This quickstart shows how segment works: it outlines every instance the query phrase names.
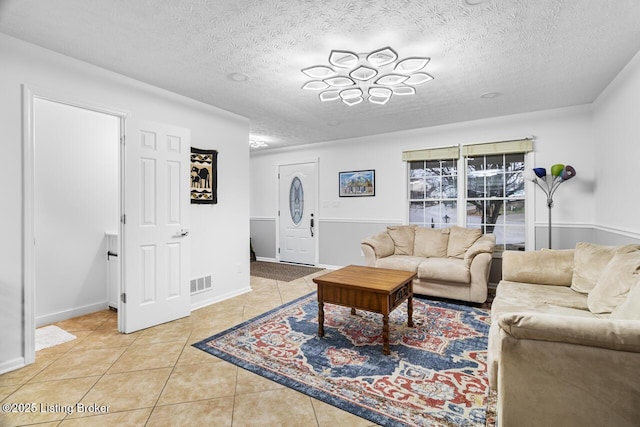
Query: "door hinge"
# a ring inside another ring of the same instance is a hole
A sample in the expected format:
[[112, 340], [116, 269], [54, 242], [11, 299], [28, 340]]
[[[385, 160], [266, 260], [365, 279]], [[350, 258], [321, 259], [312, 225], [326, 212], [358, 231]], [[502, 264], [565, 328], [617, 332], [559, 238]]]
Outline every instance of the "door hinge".
[[280, 210], [278, 210], [278, 216], [280, 216]]
[[123, 136], [125, 135], [121, 136], [120, 141], [122, 145], [125, 145], [125, 136]]
[[280, 254], [280, 248], [278, 248], [278, 254]]
[[126, 303], [126, 293], [122, 293], [120, 297], [122, 303]]
[[121, 216], [121, 222], [122, 224], [126, 224], [126, 216], [127, 215], [123, 214]]

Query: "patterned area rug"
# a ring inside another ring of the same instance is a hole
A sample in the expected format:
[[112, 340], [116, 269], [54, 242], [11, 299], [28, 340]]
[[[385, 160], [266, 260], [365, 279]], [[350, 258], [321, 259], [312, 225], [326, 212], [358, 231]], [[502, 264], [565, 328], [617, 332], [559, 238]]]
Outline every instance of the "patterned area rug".
[[288, 282], [313, 273], [324, 270], [324, 269], [274, 262], [252, 261], [250, 264], [250, 275], [252, 276]]
[[317, 296], [314, 292], [193, 345], [200, 349], [255, 373], [376, 423], [386, 426], [486, 426], [489, 385], [486, 373], [487, 336], [490, 322], [488, 310], [438, 301], [414, 298], [414, 328], [407, 327], [406, 302], [390, 314], [390, 332], [391, 356], [382, 355], [382, 315], [358, 310], [354, 317], [348, 308], [325, 303], [325, 337], [317, 337]]

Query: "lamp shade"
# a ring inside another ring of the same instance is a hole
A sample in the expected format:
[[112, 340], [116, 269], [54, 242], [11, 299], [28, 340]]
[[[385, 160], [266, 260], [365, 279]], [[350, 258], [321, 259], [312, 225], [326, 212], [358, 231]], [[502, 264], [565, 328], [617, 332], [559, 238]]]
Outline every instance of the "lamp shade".
[[546, 170], [547, 169], [538, 167], [539, 168], [534, 168], [533, 170], [536, 176], [540, 178], [544, 178], [546, 175]]
[[532, 170], [530, 169], [528, 169], [524, 171], [523, 176], [525, 179], [532, 182], [536, 181], [537, 177], [536, 173]]
[[551, 172], [552, 176], [556, 177], [561, 176], [562, 173], [564, 169], [564, 165], [562, 164], [555, 164], [551, 166]]
[[566, 181], [572, 178], [576, 175], [576, 171], [575, 170], [572, 166], [568, 165], [566, 165], [561, 174], [561, 178]]

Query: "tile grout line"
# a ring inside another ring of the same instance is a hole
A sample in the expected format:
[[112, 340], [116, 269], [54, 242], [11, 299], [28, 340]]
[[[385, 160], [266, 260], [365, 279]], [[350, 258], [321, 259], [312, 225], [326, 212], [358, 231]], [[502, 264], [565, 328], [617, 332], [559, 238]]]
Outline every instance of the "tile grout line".
[[[89, 389], [84, 394], [75, 404], [77, 405], [79, 403], [85, 398], [104, 377], [113, 366], [122, 356], [126, 351], [125, 349], [115, 361], [111, 363], [111, 364]], [[89, 338], [94, 332], [98, 330], [98, 328], [94, 329], [83, 341]], [[67, 413], [60, 422], [59, 424], [66, 420], [70, 416]], [[135, 342], [135, 338], [127, 347], [127, 349]], [[107, 320], [99, 325], [102, 326]], [[70, 352], [75, 346], [68, 351]]]
[[[90, 347], [82, 350], [76, 348], [82, 343], [89, 343], [91, 339], [102, 331], [108, 333], [112, 331], [113, 327], [104, 329], [106, 322], [112, 322], [112, 318], [105, 318], [102, 322], [98, 322], [92, 329], [82, 329], [90, 333], [68, 350], [58, 353], [50, 353], [52, 361], [25, 380], [21, 380], [17, 385], [17, 389], [7, 396], [5, 400], [20, 390], [32, 380], [54, 363], [63, 357], [85, 350], [93, 350], [114, 347], [122, 347], [123, 351], [108, 366], [102, 374], [48, 380], [43, 382], [73, 379], [77, 378], [96, 377], [95, 383], [77, 400], [76, 404], [86, 398], [95, 389], [97, 384], [105, 378], [117, 363], [123, 359], [125, 353], [134, 347], [141, 339], [141, 335], [136, 336], [132, 341], [123, 345], [109, 345], [105, 347], [95, 348]], [[186, 353], [186, 346], [189, 345], [190, 337], [193, 336], [195, 326], [191, 324], [189, 338], [182, 345], [180, 352], [171, 367], [171, 371], [167, 377], [153, 405], [142, 408], [131, 408], [109, 413], [132, 412], [150, 408], [149, 414], [143, 424], [148, 425], [153, 414], [158, 407], [183, 404], [193, 402], [207, 401], [212, 399], [197, 399], [186, 402], [178, 402], [165, 405], [159, 405], [159, 401], [166, 390], [171, 377], [176, 371], [180, 360]], [[284, 295], [295, 294], [297, 287], [287, 288], [286, 283], [280, 283], [276, 280], [274, 290], [271, 284], [270, 288], [274, 295], [277, 295], [280, 305], [284, 304]], [[236, 379], [233, 391], [232, 400], [231, 424], [233, 425], [237, 400], [239, 373], [238, 368], [235, 375]], [[241, 303], [242, 311], [241, 323], [250, 312], [251, 307]], [[306, 276], [303, 282], [309, 290], [315, 288]], [[318, 415], [312, 401], [312, 408], [317, 425], [319, 425]], [[53, 420], [59, 424], [71, 418], [66, 414], [61, 420]], [[79, 417], [78, 420], [92, 418], [100, 415], [90, 415], [86, 417]], [[136, 372], [153, 370], [161, 368], [147, 369], [134, 370]], [[209, 363], [208, 361], [199, 363], [188, 363], [191, 365]], [[263, 310], [261, 314], [272, 309], [268, 308]], [[287, 301], [295, 299], [296, 297], [287, 299]]]
[[[184, 351], [186, 344], [184, 344], [182, 350], [173, 365], [171, 371], [168, 376], [154, 403], [147, 419], [145, 422], [145, 426], [148, 424], [155, 411], [158, 406], [158, 403], [161, 397], [164, 392], [171, 377], [175, 370], [180, 357]], [[187, 341], [188, 343], [188, 338]]]

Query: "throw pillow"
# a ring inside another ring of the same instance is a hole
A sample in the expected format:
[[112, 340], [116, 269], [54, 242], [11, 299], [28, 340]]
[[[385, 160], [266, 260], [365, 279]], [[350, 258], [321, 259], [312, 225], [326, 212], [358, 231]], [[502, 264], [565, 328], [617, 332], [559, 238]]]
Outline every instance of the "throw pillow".
[[394, 252], [395, 255], [413, 255], [414, 242], [416, 225], [407, 225], [405, 226], [393, 226], [387, 227], [388, 233], [394, 242], [395, 247]]
[[482, 231], [479, 229], [472, 229], [455, 226], [449, 228], [450, 231], [447, 252], [448, 257], [464, 258], [466, 252], [482, 235]]
[[576, 245], [574, 256], [574, 267], [572, 279], [571, 289], [580, 293], [587, 294], [593, 289], [601, 275], [608, 262], [612, 259], [614, 255], [628, 253], [640, 249], [640, 245], [606, 246], [591, 243], [581, 242]]
[[640, 281], [637, 281], [632, 287], [624, 301], [612, 312], [610, 319], [619, 320], [640, 320]]
[[416, 227], [415, 231], [414, 256], [425, 257], [447, 257], [447, 249], [449, 237], [449, 229], [434, 229], [422, 227]]
[[592, 313], [610, 313], [616, 309], [624, 301], [632, 286], [637, 282], [640, 277], [640, 250], [625, 254], [617, 254], [613, 256], [604, 269], [594, 288], [590, 291], [587, 298], [587, 302], [589, 309]]

